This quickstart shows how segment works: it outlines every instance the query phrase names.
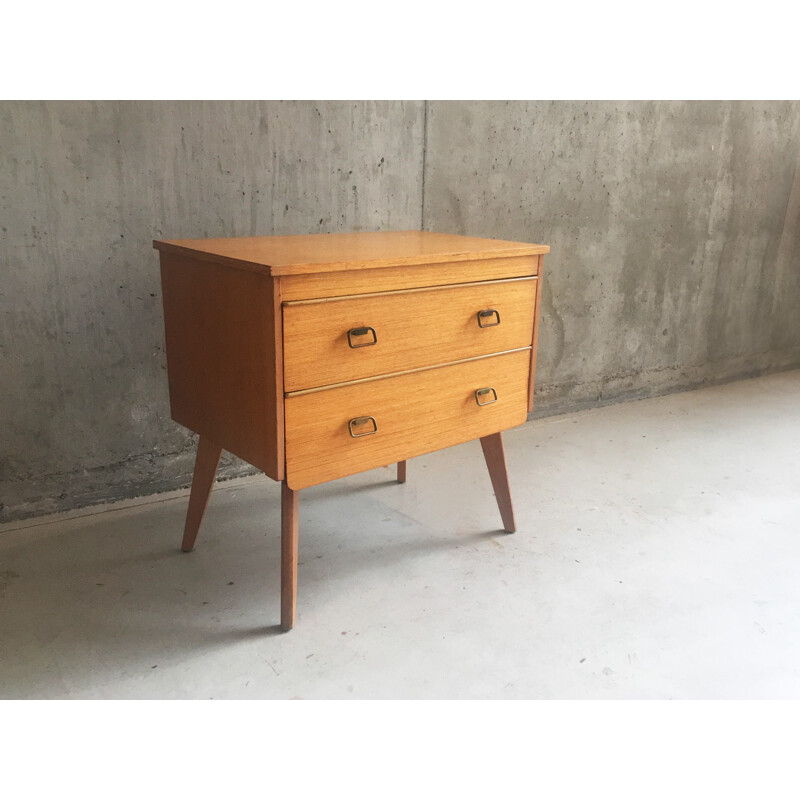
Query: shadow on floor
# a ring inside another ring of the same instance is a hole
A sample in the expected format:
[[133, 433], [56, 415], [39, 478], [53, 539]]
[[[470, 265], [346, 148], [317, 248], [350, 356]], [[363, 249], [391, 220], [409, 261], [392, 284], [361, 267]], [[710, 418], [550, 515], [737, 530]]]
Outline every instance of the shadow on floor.
[[[213, 496], [194, 552], [186, 554], [179, 549], [186, 503], [183, 499], [67, 521], [63, 524], [7, 533], [0, 542], [0, 637], [4, 643], [0, 666], [0, 697], [70, 696], [71, 686], [100, 687], [107, 681], [119, 681], [120, 671], [135, 676], [165, 663], [176, 665], [202, 654], [223, 658], [226, 648], [270, 639], [280, 644], [280, 503], [273, 487]], [[395, 508], [390, 514], [380, 499], [380, 488], [394, 481], [358, 487], [328, 487], [308, 498], [305, 516], [301, 510], [300, 582], [303, 604], [310, 606], [331, 592], [346, 592], [360, 572], [376, 574], [438, 550], [448, 550], [508, 535], [501, 532], [439, 532], [402, 518]], [[369, 499], [359, 498], [359, 521], [374, 519], [374, 524], [356, 531], [347, 528], [352, 492], [373, 489]]]

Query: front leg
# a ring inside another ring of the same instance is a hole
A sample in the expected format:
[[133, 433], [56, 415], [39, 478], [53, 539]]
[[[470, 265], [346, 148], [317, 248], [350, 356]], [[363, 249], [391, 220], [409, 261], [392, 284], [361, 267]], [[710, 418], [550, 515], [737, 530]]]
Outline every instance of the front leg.
[[296, 612], [298, 549], [298, 540], [299, 492], [291, 489], [285, 479], [281, 485], [282, 531], [281, 562], [281, 627], [285, 632], [290, 630], [294, 627]]

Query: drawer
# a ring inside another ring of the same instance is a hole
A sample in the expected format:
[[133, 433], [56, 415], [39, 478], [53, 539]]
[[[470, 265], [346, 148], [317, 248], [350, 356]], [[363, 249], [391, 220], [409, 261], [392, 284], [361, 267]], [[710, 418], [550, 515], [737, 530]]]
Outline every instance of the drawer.
[[[484, 436], [521, 424], [526, 420], [530, 355], [530, 347], [518, 351], [430, 369], [287, 397], [285, 401], [286, 455], [286, 478], [290, 488], [298, 489], [402, 460]], [[490, 388], [494, 390], [482, 396], [481, 401], [495, 401], [478, 406], [475, 391]], [[372, 434], [373, 422], [351, 423], [360, 418], [373, 418], [376, 431]]]
[[303, 302], [286, 303], [283, 308], [284, 388], [289, 392], [391, 373], [529, 346], [532, 341], [536, 278], [517, 279]]
[[408, 266], [384, 267], [379, 269], [327, 272], [311, 274], [281, 276], [281, 295], [286, 301], [336, 297], [379, 292], [452, 285], [483, 281], [506, 279], [538, 275], [540, 255], [533, 255]]

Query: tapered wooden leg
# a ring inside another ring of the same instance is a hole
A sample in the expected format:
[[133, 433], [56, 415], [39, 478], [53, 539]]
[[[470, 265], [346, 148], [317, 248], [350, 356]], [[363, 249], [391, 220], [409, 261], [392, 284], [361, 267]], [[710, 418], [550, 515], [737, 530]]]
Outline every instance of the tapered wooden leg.
[[398, 483], [406, 483], [406, 460], [397, 462], [397, 479]]
[[204, 437], [200, 437], [198, 447], [182, 544], [183, 552], [189, 552], [193, 549], [200, 525], [202, 521], [220, 460], [222, 448]]
[[298, 500], [299, 492], [289, 488], [285, 480], [282, 483], [282, 526], [281, 569], [281, 628], [285, 631], [291, 630], [294, 626], [296, 610], [297, 580], [298, 550], [298, 519], [299, 505]]
[[485, 459], [498, 505], [505, 531], [511, 533], [516, 531], [513, 509], [510, 491], [506, 463], [501, 435], [499, 432], [480, 439]]

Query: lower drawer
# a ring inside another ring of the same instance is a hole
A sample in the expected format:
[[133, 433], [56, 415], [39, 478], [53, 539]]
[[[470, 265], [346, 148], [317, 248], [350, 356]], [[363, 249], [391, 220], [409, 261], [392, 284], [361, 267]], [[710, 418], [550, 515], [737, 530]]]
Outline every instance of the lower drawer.
[[286, 481], [295, 490], [416, 456], [494, 433], [523, 423], [527, 415], [530, 348], [447, 366], [288, 397], [285, 402], [286, 454]]

